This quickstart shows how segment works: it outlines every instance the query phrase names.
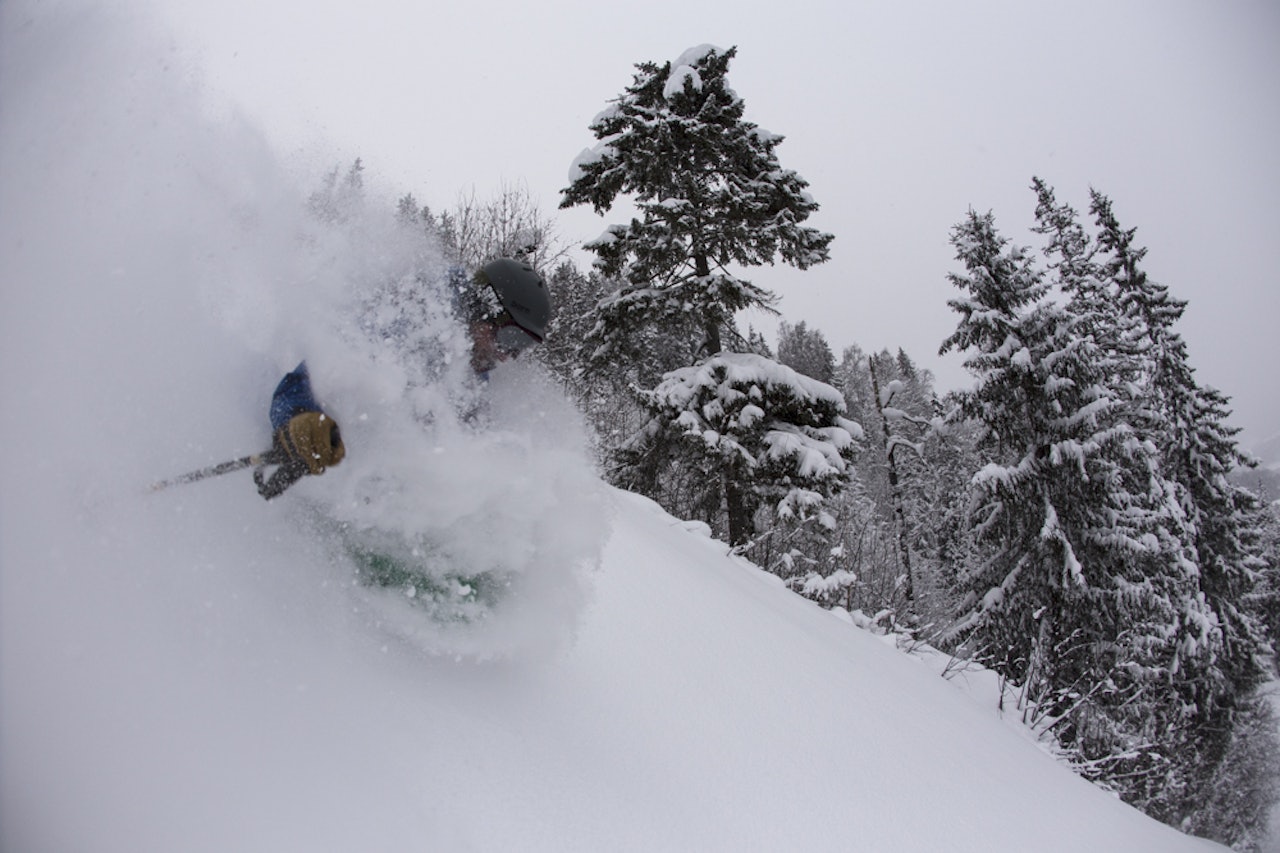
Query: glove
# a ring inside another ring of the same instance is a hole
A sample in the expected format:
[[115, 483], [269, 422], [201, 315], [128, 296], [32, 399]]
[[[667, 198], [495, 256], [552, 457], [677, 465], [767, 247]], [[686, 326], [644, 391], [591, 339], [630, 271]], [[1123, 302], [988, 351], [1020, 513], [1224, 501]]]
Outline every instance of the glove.
[[293, 416], [281, 431], [277, 438], [278, 443], [292, 459], [305, 464], [308, 474], [321, 475], [327, 468], [338, 464], [345, 457], [345, 450], [338, 425], [333, 419], [319, 411], [309, 411]]
[[[337, 423], [321, 412], [309, 411], [295, 416], [275, 434], [272, 450], [263, 456], [263, 464], [254, 469], [253, 478], [261, 496], [269, 500], [278, 496], [304, 476], [322, 474], [326, 468], [338, 464], [346, 454]], [[269, 478], [265, 477], [265, 466], [274, 464], [279, 466]]]

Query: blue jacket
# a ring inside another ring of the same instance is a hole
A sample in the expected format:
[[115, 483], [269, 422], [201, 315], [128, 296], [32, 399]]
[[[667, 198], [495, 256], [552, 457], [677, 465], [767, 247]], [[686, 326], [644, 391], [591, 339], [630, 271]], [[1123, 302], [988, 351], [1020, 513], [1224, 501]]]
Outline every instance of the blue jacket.
[[291, 418], [301, 413], [311, 411], [321, 411], [314, 397], [311, 386], [308, 369], [304, 360], [291, 372], [284, 376], [273, 393], [269, 414], [273, 434], [286, 426]]

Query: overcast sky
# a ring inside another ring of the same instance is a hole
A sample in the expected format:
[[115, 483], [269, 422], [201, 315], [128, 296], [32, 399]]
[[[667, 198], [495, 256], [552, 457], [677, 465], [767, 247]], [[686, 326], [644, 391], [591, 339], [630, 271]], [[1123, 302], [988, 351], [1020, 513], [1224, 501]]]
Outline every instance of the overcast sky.
[[[176, 55], [199, 69], [211, 93], [254, 117], [282, 152], [306, 168], [326, 168], [362, 157], [371, 183], [441, 210], [472, 189], [484, 200], [505, 184], [524, 183], [571, 244], [594, 238], [612, 221], [584, 209], [555, 213], [574, 156], [595, 142], [587, 124], [631, 82], [636, 62], [670, 60], [695, 45], [738, 46], [729, 81], [746, 103], [748, 119], [787, 138], [777, 150], [780, 162], [806, 179], [822, 209], [810, 223], [837, 235], [829, 263], [802, 273], [783, 266], [752, 271], [751, 280], [780, 294], [784, 318], [820, 328], [837, 354], [845, 346], [902, 348], [936, 373], [943, 390], [969, 382], [957, 358], [938, 359], [937, 348], [955, 325], [946, 273], [955, 268], [947, 234], [969, 209], [994, 210], [1000, 231], [1018, 243], [1033, 243], [1031, 177], [1046, 178], [1062, 200], [1086, 213], [1090, 186], [1111, 196], [1119, 219], [1148, 247], [1147, 272], [1191, 304], [1181, 326], [1201, 381], [1228, 392], [1248, 444], [1280, 431], [1280, 286], [1280, 4], [1272, 0], [1077, 0], [1073, 2], [903, 2], [690, 0], [611, 4], [582, 0], [423, 2], [404, 0], [137, 0], [148, 17], [171, 32]], [[778, 320], [747, 318], [772, 337]]]

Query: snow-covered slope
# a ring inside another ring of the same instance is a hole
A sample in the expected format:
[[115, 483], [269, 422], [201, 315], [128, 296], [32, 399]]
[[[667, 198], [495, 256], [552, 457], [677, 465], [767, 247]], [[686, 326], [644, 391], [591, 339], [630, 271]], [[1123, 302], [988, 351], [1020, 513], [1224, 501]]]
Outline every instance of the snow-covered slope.
[[[1003, 850], [1174, 851], [1212, 848], [1149, 820], [1069, 773], [952, 685], [869, 635], [810, 605], [641, 499], [608, 490], [587, 476], [574, 419], [547, 389], [530, 397], [531, 376], [498, 376], [490, 392], [499, 435], [426, 431], [414, 416], [438, 402], [406, 395], [403, 368], [340, 323], [347, 288], [400, 274], [407, 250], [375, 220], [343, 236], [317, 232], [301, 219], [302, 195], [253, 131], [194, 97], [175, 57], [110, 17], [5, 3], [0, 9], [0, 436], [0, 843], [4, 851], [807, 850]], [[375, 606], [351, 580], [351, 565], [313, 522], [315, 506], [359, 518], [372, 487], [392, 479], [387, 524], [421, 523], [475, 560], [508, 554], [528, 576], [511, 611], [475, 636], [405, 631], [411, 610]], [[318, 391], [348, 429], [349, 460], [266, 505], [243, 473], [152, 495], [151, 480], [262, 448], [267, 395], [280, 372], [309, 357]]]
[[[349, 588], [297, 584], [313, 567], [266, 521], [248, 491], [228, 482], [185, 501], [182, 513], [158, 510], [155, 527], [123, 530], [106, 520], [73, 524], [44, 502], [17, 508], [6, 486], [6, 516], [19, 527], [4, 538], [3, 848], [7, 850], [193, 851], [506, 850], [956, 850], [1171, 851], [1209, 848], [1148, 819], [1075, 777], [923, 666], [787, 592], [642, 500], [615, 493], [611, 536], [574, 644], [538, 661], [479, 664], [428, 657], [380, 632], [354, 611]], [[239, 515], [235, 533], [206, 527], [200, 517], [214, 509], [224, 521]]]

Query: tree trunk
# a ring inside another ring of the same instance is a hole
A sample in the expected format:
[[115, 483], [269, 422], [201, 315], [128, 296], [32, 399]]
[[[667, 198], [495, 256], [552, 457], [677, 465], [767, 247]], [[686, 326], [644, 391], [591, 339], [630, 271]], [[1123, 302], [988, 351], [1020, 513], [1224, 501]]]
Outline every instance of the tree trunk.
[[[728, 523], [730, 545], [735, 547], [747, 543], [755, 533], [752, 514], [746, 499], [746, 490], [738, 480], [739, 466], [734, 465], [725, 469], [722, 478], [722, 484]], [[723, 351], [719, 318], [713, 318], [707, 322], [705, 330], [706, 336], [705, 349], [708, 359]], [[698, 256], [694, 259], [696, 273], [701, 277], [710, 276], [710, 267], [708, 259], [704, 256]]]
[[882, 438], [887, 460], [889, 481], [893, 505], [900, 563], [905, 577], [905, 596], [909, 605], [914, 602], [914, 589], [909, 545], [907, 540], [905, 516], [899, 479], [894, 458], [891, 432], [884, 411], [884, 402], [881, 397], [873, 356], [868, 356], [868, 360], [876, 406], [882, 425]]
[[[720, 321], [718, 317], [708, 319], [704, 330], [706, 337], [704, 344], [704, 350], [707, 357], [714, 356], [722, 351]], [[700, 255], [694, 258], [695, 271], [697, 276], [701, 278], [710, 277], [710, 265], [706, 256]]]
[[730, 546], [736, 547], [748, 543], [755, 532], [751, 513], [748, 508], [743, 487], [736, 481], [733, 470], [726, 470], [723, 477], [723, 484], [728, 520]]

